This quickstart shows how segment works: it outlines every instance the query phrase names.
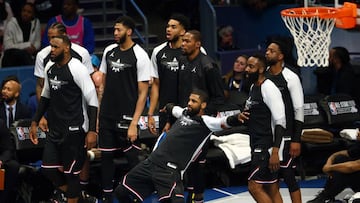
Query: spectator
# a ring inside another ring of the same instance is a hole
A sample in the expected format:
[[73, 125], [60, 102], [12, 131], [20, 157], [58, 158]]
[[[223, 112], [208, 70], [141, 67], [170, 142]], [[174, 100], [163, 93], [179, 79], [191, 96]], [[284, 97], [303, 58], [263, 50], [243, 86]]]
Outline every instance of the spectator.
[[4, 178], [5, 182], [4, 186], [4, 190], [0, 190], [0, 202], [5, 203], [15, 203], [15, 200], [18, 182], [19, 164], [15, 158], [15, 151], [14, 144], [12, 141], [12, 136], [9, 130], [6, 126], [6, 122], [2, 119], [0, 119], [0, 170], [5, 170], [5, 176]]
[[[4, 0], [0, 0], [0, 58], [1, 60], [3, 41], [4, 30], [6, 26], [6, 25], [8, 22], [13, 16], [12, 10], [9, 3], [8, 2]], [[0, 66], [1, 68], [1, 63]]]
[[319, 68], [314, 71], [317, 75], [318, 89], [319, 93], [327, 95], [340, 93], [347, 94], [351, 96], [355, 99], [357, 105], [359, 105], [360, 100], [359, 96], [359, 89], [357, 86], [357, 79], [352, 66], [350, 63], [350, 57], [349, 53], [347, 49], [343, 47], [332, 47], [329, 52], [329, 68]]
[[30, 119], [31, 117], [31, 111], [28, 106], [25, 105], [21, 103], [19, 99], [21, 91], [21, 85], [17, 77], [13, 75], [10, 76], [6, 77], [2, 82], [1, 100], [2, 102], [0, 106], [0, 118], [6, 121], [6, 125], [9, 129], [10, 128], [13, 122], [20, 119]]
[[233, 40], [233, 33], [234, 31], [232, 26], [228, 25], [227, 26], [223, 26], [218, 29], [218, 50], [221, 51], [233, 50], [238, 49], [235, 44]]
[[41, 33], [40, 22], [35, 16], [35, 9], [34, 4], [30, 3], [25, 3], [22, 7], [20, 17], [12, 17], [10, 21], [6, 25], [4, 36], [4, 55], [2, 61], [2, 67], [14, 66], [29, 65], [33, 65], [36, 54], [40, 47]]
[[360, 178], [360, 136], [358, 133], [356, 142], [350, 147], [346, 150], [342, 150], [334, 153], [328, 158], [323, 168], [323, 172], [327, 174], [328, 177], [324, 188], [314, 199], [307, 202], [308, 203], [315, 203], [336, 202], [335, 197], [346, 188], [350, 187], [355, 193], [360, 191], [359, 183], [358, 181]]
[[37, 15], [39, 19], [41, 24], [46, 23], [52, 16], [60, 14], [61, 12], [63, 0], [11, 0], [10, 3], [11, 7], [13, 10], [15, 16], [19, 16], [21, 11], [21, 7], [19, 7], [25, 3], [33, 3], [38, 13]]
[[240, 98], [247, 98], [250, 86], [245, 84], [246, 82], [245, 73], [245, 69], [247, 65], [247, 62], [248, 56], [244, 55], [239, 55], [234, 62], [232, 70], [230, 70], [227, 74], [223, 76], [224, 84], [224, 89], [225, 101], [226, 103], [237, 104], [241, 105], [246, 101]]
[[[87, 18], [86, 18], [81, 15], [77, 14], [77, 11], [79, 7], [79, 0], [64, 0], [63, 7], [63, 11], [62, 15], [58, 15], [54, 17], [49, 20], [46, 28], [44, 29], [46, 34], [51, 25], [55, 22], [60, 22], [66, 26], [67, 33], [73, 43], [75, 43], [86, 48], [91, 55], [94, 51], [95, 47], [95, 40], [93, 27], [91, 21]], [[49, 39], [45, 34], [42, 39], [42, 47], [45, 47], [49, 45]]]

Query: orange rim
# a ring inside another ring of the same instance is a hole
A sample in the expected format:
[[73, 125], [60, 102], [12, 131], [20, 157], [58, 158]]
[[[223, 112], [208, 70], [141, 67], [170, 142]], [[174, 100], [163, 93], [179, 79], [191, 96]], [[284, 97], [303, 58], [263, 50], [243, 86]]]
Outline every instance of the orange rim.
[[291, 8], [282, 10], [281, 13], [282, 16], [304, 18], [319, 17], [324, 19], [329, 18], [336, 18], [349, 17], [356, 18], [357, 16], [357, 5], [353, 3], [348, 2], [344, 2], [344, 6], [339, 8], [329, 7], [307, 7]]
[[301, 17], [305, 18], [310, 17], [331, 18], [335, 18], [337, 17], [338, 9], [331, 7], [301, 7], [297, 8], [291, 8], [280, 11], [282, 16], [293, 17]]

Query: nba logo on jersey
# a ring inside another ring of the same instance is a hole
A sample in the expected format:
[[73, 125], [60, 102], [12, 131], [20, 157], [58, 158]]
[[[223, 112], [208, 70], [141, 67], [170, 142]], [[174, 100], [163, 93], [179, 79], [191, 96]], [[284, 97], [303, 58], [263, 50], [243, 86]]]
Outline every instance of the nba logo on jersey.
[[329, 102], [328, 104], [330, 111], [331, 115], [337, 115], [337, 108], [335, 102]]
[[25, 140], [26, 138], [26, 134], [23, 127], [17, 127], [16, 129], [19, 141], [20, 140]]

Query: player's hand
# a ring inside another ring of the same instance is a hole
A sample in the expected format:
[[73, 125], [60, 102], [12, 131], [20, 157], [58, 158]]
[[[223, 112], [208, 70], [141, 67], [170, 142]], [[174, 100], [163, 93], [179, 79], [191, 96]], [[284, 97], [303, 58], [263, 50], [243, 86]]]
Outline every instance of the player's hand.
[[48, 123], [46, 118], [44, 117], [43, 116], [40, 120], [39, 125], [39, 127], [42, 131], [47, 132], [49, 131], [48, 127]]
[[32, 120], [29, 134], [30, 140], [31, 140], [33, 144], [37, 145], [38, 143], [37, 128], [38, 127], [36, 122], [34, 120], [33, 122]]
[[292, 158], [296, 158], [296, 157], [300, 156], [301, 150], [301, 143], [295, 142], [291, 142], [290, 145], [290, 152], [289, 150], [290, 155]]
[[129, 140], [132, 142], [134, 142], [137, 138], [137, 131], [138, 133], [137, 125], [130, 124], [128, 131], [128, 135], [127, 135]]
[[171, 126], [172, 125], [168, 122], [167, 122], [164, 127], [162, 131], [163, 132], [169, 133], [168, 132], [169, 130]]
[[245, 123], [248, 119], [249, 121], [249, 117], [250, 113], [245, 111], [238, 114], [238, 119], [241, 123]]
[[271, 172], [275, 172], [279, 170], [280, 166], [280, 160], [278, 154], [278, 152], [274, 152], [274, 148], [273, 151], [270, 157], [269, 162], [269, 168]]
[[88, 150], [92, 149], [92, 148], [96, 147], [97, 142], [97, 138], [98, 134], [97, 133], [93, 131], [89, 131], [86, 136], [85, 141], [85, 145], [84, 147]]
[[151, 134], [152, 133], [153, 135], [157, 135], [156, 124], [155, 120], [153, 116], [149, 115], [148, 118], [148, 128]]

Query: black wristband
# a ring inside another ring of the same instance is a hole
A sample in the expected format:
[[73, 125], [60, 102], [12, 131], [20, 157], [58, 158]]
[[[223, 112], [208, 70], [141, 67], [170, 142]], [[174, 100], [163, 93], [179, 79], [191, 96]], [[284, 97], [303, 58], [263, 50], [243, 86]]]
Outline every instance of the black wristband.
[[303, 122], [296, 120], [295, 119], [294, 126], [294, 131], [291, 139], [293, 143], [294, 142], [301, 142], [301, 135], [303, 124]]
[[233, 126], [237, 126], [241, 125], [241, 123], [238, 119], [239, 114], [234, 114], [236, 115], [228, 116], [226, 120], [226, 121], [228, 125]]

